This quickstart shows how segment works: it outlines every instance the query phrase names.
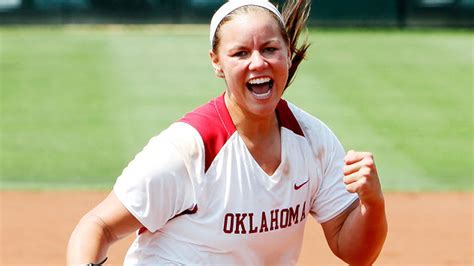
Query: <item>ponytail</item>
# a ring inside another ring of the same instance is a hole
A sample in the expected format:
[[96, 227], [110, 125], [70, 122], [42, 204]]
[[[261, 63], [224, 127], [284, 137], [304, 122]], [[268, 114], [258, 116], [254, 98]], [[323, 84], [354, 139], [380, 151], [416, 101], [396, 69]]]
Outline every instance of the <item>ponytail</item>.
[[288, 43], [290, 51], [291, 66], [289, 72], [287, 83], [285, 87], [286, 88], [290, 85], [294, 78], [299, 65], [305, 57], [307, 49], [310, 45], [306, 35], [304, 40], [302, 44], [298, 47], [298, 42], [299, 36], [305, 27], [310, 12], [311, 4], [311, 0], [290, 0], [286, 1], [283, 7], [282, 14], [284, 22], [285, 29], [288, 37], [289, 43]]

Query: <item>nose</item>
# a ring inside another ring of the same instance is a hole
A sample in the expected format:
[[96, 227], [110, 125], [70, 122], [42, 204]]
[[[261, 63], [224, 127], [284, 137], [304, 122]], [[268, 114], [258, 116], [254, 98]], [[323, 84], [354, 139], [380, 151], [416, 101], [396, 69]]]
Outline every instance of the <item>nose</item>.
[[265, 59], [259, 52], [255, 51], [256, 52], [253, 52], [250, 58], [249, 70], [258, 70], [267, 66], [267, 61], [266, 63]]

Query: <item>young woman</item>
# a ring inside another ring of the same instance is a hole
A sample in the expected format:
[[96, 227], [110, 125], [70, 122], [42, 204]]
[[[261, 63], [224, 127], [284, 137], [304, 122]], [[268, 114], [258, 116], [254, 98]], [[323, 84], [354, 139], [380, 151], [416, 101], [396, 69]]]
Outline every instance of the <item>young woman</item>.
[[323, 123], [282, 98], [283, 94], [305, 54], [308, 44], [297, 46], [296, 41], [308, 17], [309, 1], [290, 1], [284, 8], [283, 15], [268, 1], [260, 0], [228, 1], [213, 16], [210, 32], [211, 49], [210, 55], [216, 76], [225, 79], [226, 89], [222, 95], [186, 115], [150, 141], [118, 178], [113, 190], [106, 199], [82, 218], [72, 234], [68, 248], [68, 263], [97, 263], [104, 260], [108, 248], [112, 243], [137, 230], [137, 238], [130, 248], [124, 264], [236, 264], [240, 265], [295, 264], [300, 253], [306, 219], [311, 215], [321, 224], [330, 247], [336, 256], [350, 264], [372, 264], [383, 246], [387, 230], [383, 196], [373, 157], [370, 153], [350, 151], [346, 154], [336, 137]]

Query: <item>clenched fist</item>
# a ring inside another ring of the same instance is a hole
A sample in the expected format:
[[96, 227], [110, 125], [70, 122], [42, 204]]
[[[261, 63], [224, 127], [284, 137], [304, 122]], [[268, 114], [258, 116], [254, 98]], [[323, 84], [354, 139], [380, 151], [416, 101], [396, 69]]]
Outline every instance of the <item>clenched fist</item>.
[[351, 150], [347, 152], [347, 153], [344, 159], [345, 166], [343, 168], [344, 177], [343, 180], [346, 186], [346, 188], [349, 192], [358, 194], [362, 205], [366, 207], [377, 206], [384, 203], [384, 201], [379, 178], [372, 153], [366, 152], [359, 152]]

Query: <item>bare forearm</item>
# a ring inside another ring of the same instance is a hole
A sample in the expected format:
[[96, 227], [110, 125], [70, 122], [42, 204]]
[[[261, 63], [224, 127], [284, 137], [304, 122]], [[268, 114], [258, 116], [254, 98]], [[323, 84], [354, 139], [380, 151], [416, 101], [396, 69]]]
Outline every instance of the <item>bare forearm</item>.
[[369, 152], [358, 152], [351, 150], [346, 155], [344, 159], [345, 166], [343, 168], [344, 175], [343, 180], [346, 186], [347, 191], [353, 193], [357, 193], [359, 197], [359, 205], [350, 211], [336, 234], [337, 248], [337, 255], [351, 265], [369, 265], [373, 263], [382, 249], [387, 233], [387, 224], [385, 212], [385, 204], [380, 182], [374, 159], [373, 154]]
[[86, 215], [79, 223], [74, 230], [70, 238], [67, 251], [67, 261], [68, 265], [72, 265], [92, 263], [96, 263], [101, 261], [106, 257], [106, 253], [109, 247], [114, 240], [114, 238], [107, 231], [104, 227], [100, 218], [89, 215]]
[[375, 206], [367, 209], [364, 205], [360, 205], [351, 212], [342, 226], [338, 236], [338, 245], [339, 257], [351, 265], [370, 265], [376, 260], [383, 246], [387, 232], [387, 224], [384, 203], [382, 202], [379, 206]]

